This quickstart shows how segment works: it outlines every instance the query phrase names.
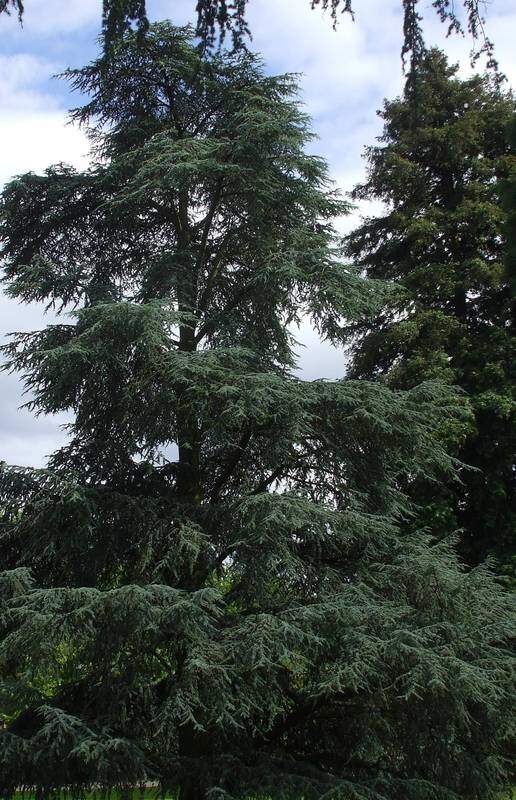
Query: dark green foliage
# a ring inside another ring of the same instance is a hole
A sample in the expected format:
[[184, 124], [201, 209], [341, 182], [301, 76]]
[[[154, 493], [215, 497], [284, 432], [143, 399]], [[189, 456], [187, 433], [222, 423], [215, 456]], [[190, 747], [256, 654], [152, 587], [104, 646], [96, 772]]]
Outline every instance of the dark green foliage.
[[149, 25], [146, 12], [146, 0], [103, 0], [103, 14], [102, 18], [104, 39], [108, 48], [129, 29], [135, 24], [137, 30], [140, 35], [145, 33], [148, 29]]
[[[513, 115], [507, 127], [507, 135], [510, 153], [513, 157], [511, 166], [512, 168], [507, 178], [502, 184], [502, 196], [504, 208], [506, 213], [505, 234], [505, 263], [506, 279], [508, 284], [511, 301], [512, 331], [516, 335], [516, 115]], [[512, 586], [516, 587], [516, 555], [513, 554], [511, 560], [506, 565], [505, 572], [509, 575]]]
[[348, 238], [348, 255], [362, 264], [369, 276], [392, 281], [396, 288], [374, 321], [357, 326], [359, 339], [355, 349], [353, 376], [385, 379], [393, 387], [406, 388], [432, 378], [459, 385], [467, 394], [461, 401], [469, 405], [475, 418], [457, 427], [443, 426], [443, 437], [449, 449], [476, 470], [462, 471], [461, 479], [437, 493], [432, 486], [425, 502], [419, 486], [418, 499], [426, 505], [430, 523], [439, 536], [447, 527], [463, 529], [461, 551], [472, 564], [493, 553], [505, 564], [514, 552], [514, 534], [516, 523], [515, 463], [516, 445], [516, 344], [511, 323], [511, 294], [503, 272], [505, 215], [500, 202], [500, 182], [512, 171], [516, 162], [507, 145], [504, 129], [516, 106], [511, 95], [503, 93], [489, 77], [475, 77], [461, 82], [440, 51], [432, 51], [407, 86], [404, 98], [385, 103], [381, 116], [386, 122], [379, 146], [368, 149], [369, 174], [366, 183], [355, 190], [356, 198], [374, 198], [386, 202], [385, 214], [367, 220]]
[[[516, 298], [516, 114], [511, 119], [507, 127], [507, 133], [510, 152], [514, 158], [514, 162], [512, 171], [505, 182], [503, 195], [504, 205], [507, 216], [505, 229], [506, 247], [506, 266], [507, 278], [513, 299]], [[516, 313], [512, 321], [516, 328]]]
[[[246, 18], [246, 11], [249, 0], [197, 0], [196, 6], [197, 18], [196, 34], [204, 45], [210, 48], [224, 41], [227, 32], [231, 34], [233, 47], [238, 48], [244, 45], [245, 39], [251, 35]], [[108, 50], [115, 39], [134, 26], [143, 34], [149, 26], [145, 0], [103, 0], [103, 33]], [[403, 33], [402, 60], [410, 56], [411, 69], [422, 60], [425, 50], [418, 0], [401, 0], [403, 11]], [[481, 47], [471, 55], [475, 62], [483, 53], [487, 56], [489, 66], [497, 68], [493, 45], [485, 34], [483, 17], [480, 9], [482, 0], [462, 0], [467, 22], [467, 29], [475, 42], [480, 41]], [[447, 26], [447, 33], [463, 34], [463, 24], [458, 11], [450, 0], [434, 0], [432, 5], [441, 21]], [[313, 10], [317, 7], [329, 12], [335, 27], [340, 13], [345, 13], [353, 17], [356, 3], [351, 0], [309, 0]], [[17, 11], [21, 22], [24, 10], [23, 0], [0, 0], [0, 12], [10, 13], [11, 8]]]
[[[118, 42], [110, 55], [68, 77], [91, 98], [75, 116], [92, 125], [99, 163], [83, 174], [61, 165], [13, 180], [2, 195], [2, 215], [6, 284], [11, 296], [77, 307], [69, 321], [15, 337], [8, 351], [11, 367], [22, 371], [37, 411], [73, 410], [70, 440], [43, 471], [4, 466], [1, 473], [0, 701], [5, 727], [0, 733], [0, 788], [9, 797], [19, 785], [36, 788], [43, 796], [56, 789], [114, 788], [151, 780], [189, 800], [207, 797], [402, 798], [494, 798], [503, 784], [512, 688], [506, 643], [510, 601], [484, 571], [461, 572], [449, 546], [402, 535], [399, 524], [413, 511], [405, 489], [448, 473], [452, 462], [435, 440], [442, 419], [454, 417], [454, 396], [431, 382], [402, 393], [368, 381], [304, 382], [294, 377], [290, 323], [308, 314], [323, 335], [340, 342], [346, 318], [372, 313], [378, 289], [341, 264], [332, 218], [347, 208], [328, 181], [325, 163], [305, 153], [309, 124], [292, 97], [296, 87], [291, 76], [267, 77], [256, 57], [244, 53], [200, 59], [188, 32], [162, 24]], [[165, 459], [171, 442], [177, 443], [177, 459]]]

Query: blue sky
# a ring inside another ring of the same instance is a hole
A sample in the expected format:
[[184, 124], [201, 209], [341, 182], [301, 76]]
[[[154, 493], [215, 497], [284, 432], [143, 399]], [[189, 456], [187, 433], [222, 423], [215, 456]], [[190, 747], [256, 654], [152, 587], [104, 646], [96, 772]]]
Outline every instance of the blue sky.
[[[328, 160], [333, 178], [343, 191], [349, 191], [363, 176], [364, 167], [361, 155], [364, 146], [373, 142], [380, 129], [376, 112], [385, 97], [394, 97], [404, 86], [400, 60], [402, 20], [400, 0], [355, 0], [356, 20], [343, 16], [335, 32], [328, 14], [310, 10], [309, 0], [249, 0], [249, 20], [253, 35], [252, 48], [262, 53], [269, 72], [300, 72], [301, 95], [319, 138], [312, 148]], [[15, 174], [31, 170], [37, 172], [60, 160], [79, 167], [87, 165], [88, 145], [83, 133], [67, 124], [67, 109], [81, 101], [70, 93], [66, 84], [51, 77], [66, 67], [83, 65], [96, 54], [101, 5], [97, 0], [26, 0], [26, 14], [23, 29], [14, 18], [0, 17], [0, 141], [0, 184]], [[64, 439], [59, 427], [64, 418], [34, 416], [19, 408], [22, 398], [19, 377], [2, 374], [0, 378], [0, 460], [27, 465], [43, 465], [46, 456]], [[516, 86], [516, 3], [512, 0], [494, 0], [486, 6], [487, 30], [494, 41], [500, 65], [511, 85]], [[298, 335], [304, 345], [299, 357], [304, 376], [335, 378], [343, 375], [345, 356], [320, 342], [307, 324]], [[39, 306], [24, 307], [0, 295], [0, 340], [10, 331], [38, 329], [48, 322]], [[427, 41], [444, 47], [452, 60], [459, 61], [464, 76], [470, 72], [468, 53], [472, 42], [455, 37], [445, 40], [443, 27], [433, 18], [430, 1], [420, 0], [429, 21], [426, 25]], [[171, 18], [180, 25], [194, 18], [195, 0], [150, 0], [148, 6], [151, 19]], [[349, 229], [365, 209], [358, 209], [354, 214], [338, 223], [341, 230]]]

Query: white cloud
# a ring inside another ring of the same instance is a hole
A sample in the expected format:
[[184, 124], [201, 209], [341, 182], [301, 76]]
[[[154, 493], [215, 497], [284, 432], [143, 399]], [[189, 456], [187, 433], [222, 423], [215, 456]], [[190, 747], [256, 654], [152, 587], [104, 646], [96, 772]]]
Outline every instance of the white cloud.
[[0, 55], [0, 71], [2, 75], [2, 80], [0, 84], [0, 112], [4, 115], [23, 109], [29, 109], [33, 112], [58, 107], [58, 99], [41, 89], [41, 85], [47, 80], [47, 76], [52, 74], [58, 69], [58, 65], [29, 53], [17, 53], [9, 56]]
[[17, 14], [3, 15], [0, 21], [0, 29], [5, 36], [10, 36], [21, 43], [32, 36], [45, 35], [53, 38], [62, 33], [72, 33], [88, 26], [100, 26], [102, 4], [101, 0], [68, 0], [64, 3], [60, 0], [30, 0], [26, 5], [23, 21], [23, 27], [18, 24]]
[[83, 132], [67, 124], [66, 113], [57, 111], [41, 113], [17, 112], [10, 115], [0, 114], [0, 139], [4, 145], [7, 157], [0, 159], [0, 182], [4, 183], [14, 175], [21, 174], [28, 171], [41, 172], [49, 165], [63, 161], [78, 168], [87, 164], [88, 143]]
[[16, 174], [28, 171], [40, 172], [51, 163], [65, 161], [79, 167], [87, 162], [88, 143], [83, 132], [67, 123], [67, 113], [63, 105], [63, 98], [50, 90], [52, 76], [61, 68], [58, 63], [27, 52], [22, 52], [0, 57], [0, 70], [3, 78], [0, 84], [0, 139], [4, 145], [0, 159], [0, 185]]
[[[0, 161], [0, 185], [14, 176], [28, 171], [41, 172], [52, 163], [63, 161], [80, 168], [86, 165], [88, 160], [88, 142], [83, 132], [67, 123], [67, 115], [60, 96], [49, 91], [48, 80], [60, 67], [56, 63], [27, 52], [21, 52], [8, 56], [0, 56], [0, 68], [3, 77], [0, 87], [0, 140], [3, 146]], [[0, 460], [21, 465], [42, 465], [48, 454], [63, 442], [65, 437], [60, 427], [67, 418], [63, 416], [35, 417], [33, 413], [18, 407], [26, 400], [19, 377], [2, 373], [0, 377]], [[5, 341], [6, 334], [14, 330], [30, 330], [40, 328], [49, 321], [40, 305], [24, 306], [0, 294], [0, 341]]]
[[[23, 466], [41, 466], [45, 461], [47, 456], [63, 443], [66, 437], [61, 427], [69, 418], [63, 414], [36, 417], [34, 413], [25, 408], [19, 407], [30, 398], [24, 392], [19, 375], [2, 372], [0, 376], [0, 461]], [[42, 306], [34, 303], [23, 306], [0, 294], [0, 342], [7, 342], [9, 333], [36, 330], [55, 319], [53, 314], [44, 315]]]

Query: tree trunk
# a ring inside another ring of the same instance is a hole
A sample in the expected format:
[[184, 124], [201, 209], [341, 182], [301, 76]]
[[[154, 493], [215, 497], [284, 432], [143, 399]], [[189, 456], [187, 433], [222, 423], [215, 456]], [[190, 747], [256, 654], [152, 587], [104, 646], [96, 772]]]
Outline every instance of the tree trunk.
[[[186, 395], [186, 386], [178, 385], [179, 399], [177, 409], [177, 429], [179, 458], [177, 482], [177, 490], [179, 498], [189, 504], [199, 504], [201, 500], [200, 465], [200, 436], [199, 425], [191, 402]], [[190, 252], [191, 240], [188, 218], [188, 195], [184, 191], [179, 200], [179, 211], [180, 227], [178, 231], [178, 249], [182, 263], [178, 274], [177, 295], [179, 311], [193, 314], [197, 306], [198, 275], [196, 263]], [[196, 351], [195, 328], [193, 323], [180, 325], [179, 340], [179, 351], [190, 353]]]
[[203, 777], [203, 771], [199, 762], [205, 762], [209, 755], [209, 735], [204, 731], [198, 731], [190, 721], [179, 728], [179, 753], [185, 760], [186, 773], [180, 785], [179, 800], [204, 800], [206, 793]]

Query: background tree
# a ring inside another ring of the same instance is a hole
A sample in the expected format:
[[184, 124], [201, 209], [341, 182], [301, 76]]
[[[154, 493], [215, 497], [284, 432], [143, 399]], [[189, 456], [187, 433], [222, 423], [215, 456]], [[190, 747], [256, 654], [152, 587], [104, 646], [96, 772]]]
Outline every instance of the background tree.
[[500, 181], [514, 168], [515, 158], [509, 152], [504, 130], [515, 109], [513, 95], [502, 92], [489, 76], [461, 80], [440, 51], [431, 51], [407, 86], [403, 98], [385, 103], [381, 116], [386, 124], [378, 146], [367, 149], [368, 180], [354, 191], [355, 198], [382, 200], [386, 208], [381, 215], [365, 220], [347, 239], [347, 254], [362, 265], [369, 276], [389, 280], [397, 287], [374, 320], [358, 326], [352, 373], [355, 377], [382, 378], [392, 387], [407, 388], [432, 377], [460, 386], [466, 393], [461, 402], [470, 404], [475, 420], [442, 431], [452, 453], [476, 469], [461, 471], [461, 483], [451, 481], [442, 492], [431, 487], [426, 497], [420, 485], [417, 490], [435, 533], [461, 528], [461, 553], [473, 564], [492, 552], [504, 562], [513, 555], [516, 518], [515, 466], [516, 443], [516, 344], [511, 323], [511, 293], [503, 266], [505, 214], [500, 203]]
[[[246, 11], [249, 0], [197, 0], [196, 6], [197, 18], [196, 34], [206, 46], [213, 47], [218, 41], [223, 41], [227, 33], [231, 34], [234, 47], [240, 47], [251, 34], [246, 18]], [[103, 0], [103, 31], [107, 46], [134, 25], [142, 35], [148, 29], [149, 23], [146, 10], [146, 0]], [[425, 51], [418, 0], [401, 0], [403, 11], [403, 35], [402, 58], [410, 57], [411, 67], [420, 61]], [[485, 21], [480, 10], [482, 0], [462, 0], [461, 4], [465, 14], [467, 28], [474, 42], [480, 41], [481, 46], [477, 52], [472, 53], [473, 61], [483, 54], [487, 56], [489, 66], [497, 68], [493, 45], [486, 35], [484, 27]], [[461, 14], [449, 0], [434, 0], [432, 5], [441, 21], [447, 25], [447, 33], [464, 34]], [[309, 0], [312, 9], [318, 7], [330, 12], [335, 27], [340, 12], [353, 17], [357, 3], [352, 0]], [[21, 22], [25, 9], [23, 0], [0, 0], [0, 13], [16, 12]]]
[[448, 548], [401, 535], [399, 523], [412, 509], [402, 489], [408, 482], [449, 470], [450, 460], [435, 440], [435, 428], [450, 402], [431, 384], [403, 393], [363, 381], [304, 382], [292, 376], [294, 356], [289, 324], [308, 313], [322, 334], [340, 342], [344, 315], [367, 313], [377, 290], [339, 262], [332, 218], [347, 208], [331, 187], [324, 162], [303, 150], [311, 136], [290, 76], [267, 77], [256, 57], [246, 54], [201, 58], [189, 32], [162, 23], [143, 36], [126, 35], [109, 55], [68, 77], [91, 98], [74, 116], [92, 127], [98, 163], [82, 174], [62, 165], [15, 179], [4, 191], [1, 212], [6, 285], [12, 296], [77, 309], [71, 319], [31, 334], [17, 334], [8, 350], [11, 366], [22, 371], [38, 412], [74, 411], [69, 441], [42, 471], [3, 466], [1, 477], [0, 705], [6, 727], [0, 732], [0, 787], [4, 796], [25, 785], [45, 794], [58, 789], [113, 788], [150, 780], [188, 800], [209, 796], [404, 798], [490, 798], [503, 786], [505, 741], [512, 694], [505, 642], [508, 599], [482, 571], [463, 574]]

